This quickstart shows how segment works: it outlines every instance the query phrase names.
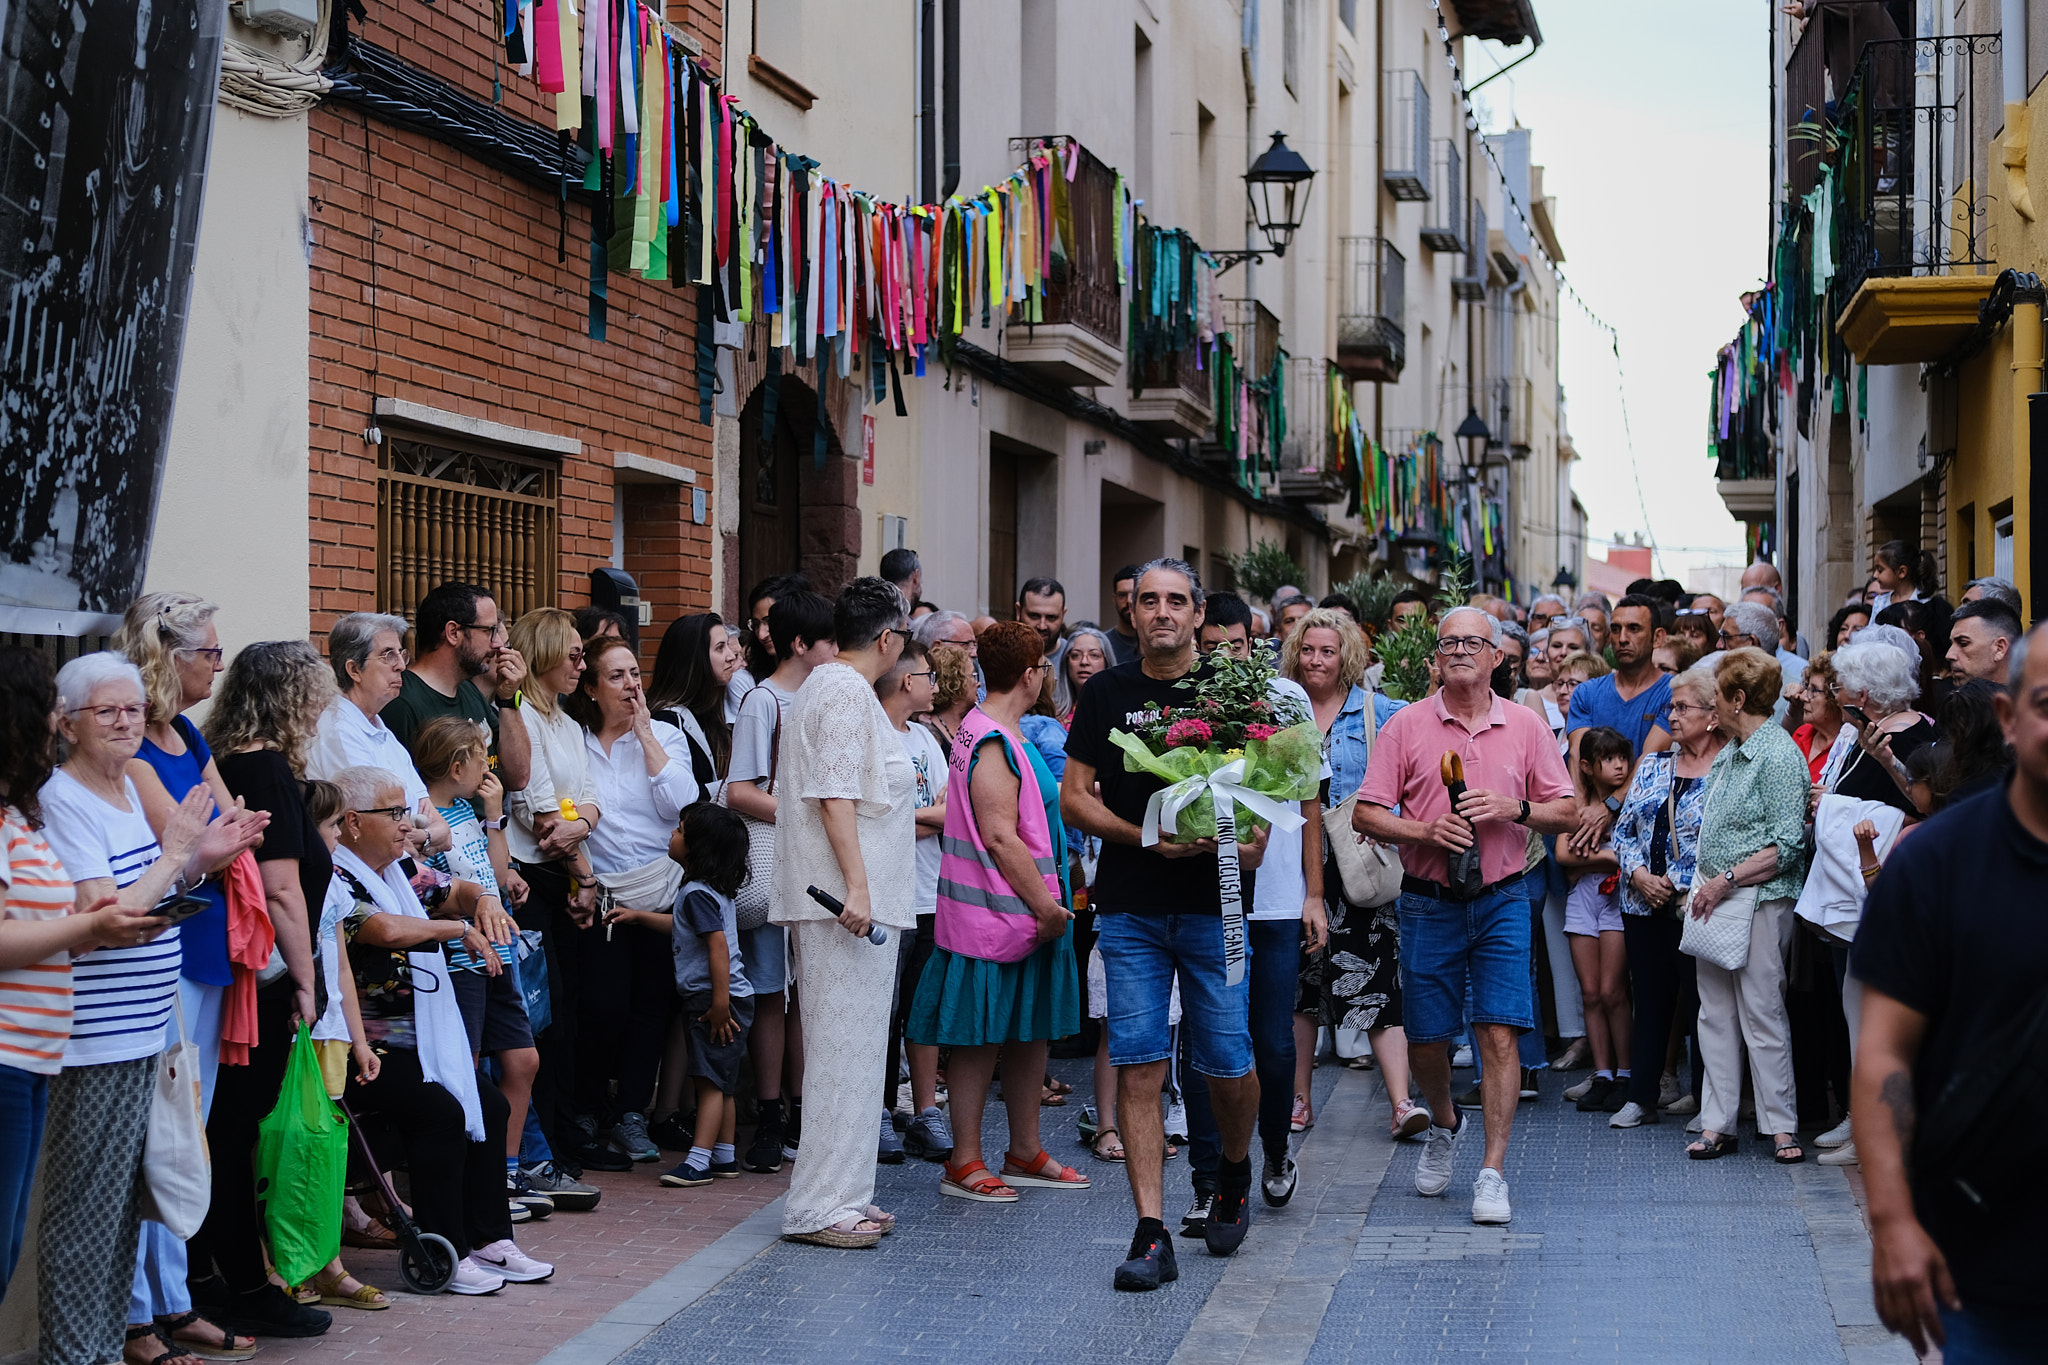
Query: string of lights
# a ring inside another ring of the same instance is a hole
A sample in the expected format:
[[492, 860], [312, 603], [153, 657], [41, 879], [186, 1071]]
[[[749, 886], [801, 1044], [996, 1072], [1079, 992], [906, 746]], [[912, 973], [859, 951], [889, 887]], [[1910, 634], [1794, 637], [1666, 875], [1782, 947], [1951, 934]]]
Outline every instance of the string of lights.
[[1520, 220], [1532, 249], [1547, 266], [1562, 293], [1569, 298], [1595, 328], [1607, 334], [1617, 369], [1617, 394], [1624, 433], [1624, 442], [1643, 520], [1655, 561], [1661, 566], [1661, 557], [1641, 481], [1639, 464], [1634, 447], [1626, 394], [1626, 382], [1617, 328], [1605, 320], [1579, 293], [1564, 272], [1561, 264], [1550, 256], [1527, 211], [1513, 189], [1490, 139], [1482, 133], [1477, 113], [1469, 97], [1440, 1], [1430, 0], [1439, 36], [1452, 78], [1453, 87], [1462, 105], [1467, 129], [1480, 134], [1479, 141], [1501, 189], [1503, 200]]

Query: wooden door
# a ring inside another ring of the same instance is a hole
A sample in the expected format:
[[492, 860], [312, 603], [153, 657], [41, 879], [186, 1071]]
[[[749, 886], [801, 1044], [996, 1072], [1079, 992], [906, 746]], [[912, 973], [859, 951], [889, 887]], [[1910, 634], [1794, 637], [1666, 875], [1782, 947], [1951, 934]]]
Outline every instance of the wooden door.
[[779, 412], [768, 442], [761, 441], [764, 389], [757, 389], [743, 416], [741, 435], [740, 484], [740, 581], [744, 592], [767, 577], [798, 571], [800, 502], [796, 441], [788, 412]]

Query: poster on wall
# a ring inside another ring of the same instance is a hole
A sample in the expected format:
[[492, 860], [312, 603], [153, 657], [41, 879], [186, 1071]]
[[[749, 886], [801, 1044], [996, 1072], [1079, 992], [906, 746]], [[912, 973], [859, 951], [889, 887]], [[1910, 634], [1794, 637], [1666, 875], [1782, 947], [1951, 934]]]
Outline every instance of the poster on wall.
[[125, 604], [141, 591], [170, 428], [202, 201], [226, 5], [150, 0], [0, 0], [0, 632], [79, 635], [110, 632]]

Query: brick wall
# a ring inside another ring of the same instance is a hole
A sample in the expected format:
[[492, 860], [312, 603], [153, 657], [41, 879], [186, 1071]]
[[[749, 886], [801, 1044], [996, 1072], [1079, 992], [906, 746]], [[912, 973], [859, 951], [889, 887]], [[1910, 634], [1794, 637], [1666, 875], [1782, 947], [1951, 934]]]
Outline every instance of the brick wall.
[[[696, 470], [700, 486], [712, 486], [711, 430], [696, 421], [693, 336], [696, 290], [611, 274], [607, 341], [587, 337], [588, 210], [570, 203], [566, 260], [557, 260], [558, 206], [553, 194], [501, 173], [426, 135], [330, 102], [310, 114], [312, 273], [310, 449], [313, 626], [319, 632], [338, 614], [371, 606], [375, 584], [376, 451], [363, 440], [377, 397], [391, 397], [582, 441], [583, 455], [564, 459], [560, 492], [560, 602], [569, 607], [587, 601], [588, 572], [611, 559], [614, 451], [628, 451]], [[656, 630], [682, 613], [710, 607], [711, 527], [690, 522], [688, 493], [638, 486], [628, 497], [628, 563], [654, 607]], [[481, 101], [493, 97], [492, 5], [485, 0], [443, 0], [433, 5], [375, 5], [361, 35]], [[705, 65], [715, 70], [721, 18], [716, 0], [671, 0], [670, 17], [705, 44]], [[552, 102], [499, 58], [504, 111], [552, 127]]]

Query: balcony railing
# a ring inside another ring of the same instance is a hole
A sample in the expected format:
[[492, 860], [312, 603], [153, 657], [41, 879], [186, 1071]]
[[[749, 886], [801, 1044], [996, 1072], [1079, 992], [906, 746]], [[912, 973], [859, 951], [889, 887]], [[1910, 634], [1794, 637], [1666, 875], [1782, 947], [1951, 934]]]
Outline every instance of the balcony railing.
[[1198, 367], [1198, 352], [1195, 346], [1152, 356], [1141, 365], [1135, 377], [1127, 414], [1135, 424], [1169, 437], [1198, 437], [1208, 430], [1212, 421], [1212, 373]]
[[1791, 199], [1803, 198], [1814, 186], [1822, 159], [1815, 130], [1832, 122], [1853, 79], [1866, 43], [1903, 38], [1883, 4], [1856, 4], [1821, 5], [1810, 17], [1786, 64], [1785, 105], [1788, 162], [1787, 179]]
[[1853, 84], [1842, 103], [1839, 209], [1841, 242], [1836, 279], [1838, 304], [1845, 303], [1867, 277], [1946, 273], [1951, 266], [1988, 264], [1988, 163], [1981, 151], [1998, 116], [2000, 36], [1982, 34], [1868, 43], [1862, 50]]
[[1429, 209], [1420, 235], [1423, 246], [1436, 253], [1454, 253], [1465, 251], [1462, 214], [1464, 204], [1462, 163], [1456, 140], [1440, 137], [1435, 143], [1432, 161], [1432, 190]]
[[1405, 258], [1390, 241], [1372, 236], [1342, 238], [1337, 364], [1354, 380], [1397, 381], [1405, 363]]
[[1460, 301], [1477, 302], [1485, 299], [1487, 280], [1487, 264], [1486, 260], [1488, 227], [1484, 208], [1475, 200], [1471, 206], [1470, 234], [1464, 245], [1464, 253], [1457, 273], [1452, 280], [1452, 295]]
[[1400, 201], [1422, 201], [1430, 199], [1430, 98], [1421, 74], [1411, 69], [1386, 72], [1385, 107], [1382, 123], [1382, 182], [1389, 194]]
[[1234, 354], [1244, 374], [1252, 381], [1263, 380], [1271, 370], [1280, 345], [1280, 325], [1277, 316], [1256, 299], [1224, 298], [1219, 325], [1231, 334]]

